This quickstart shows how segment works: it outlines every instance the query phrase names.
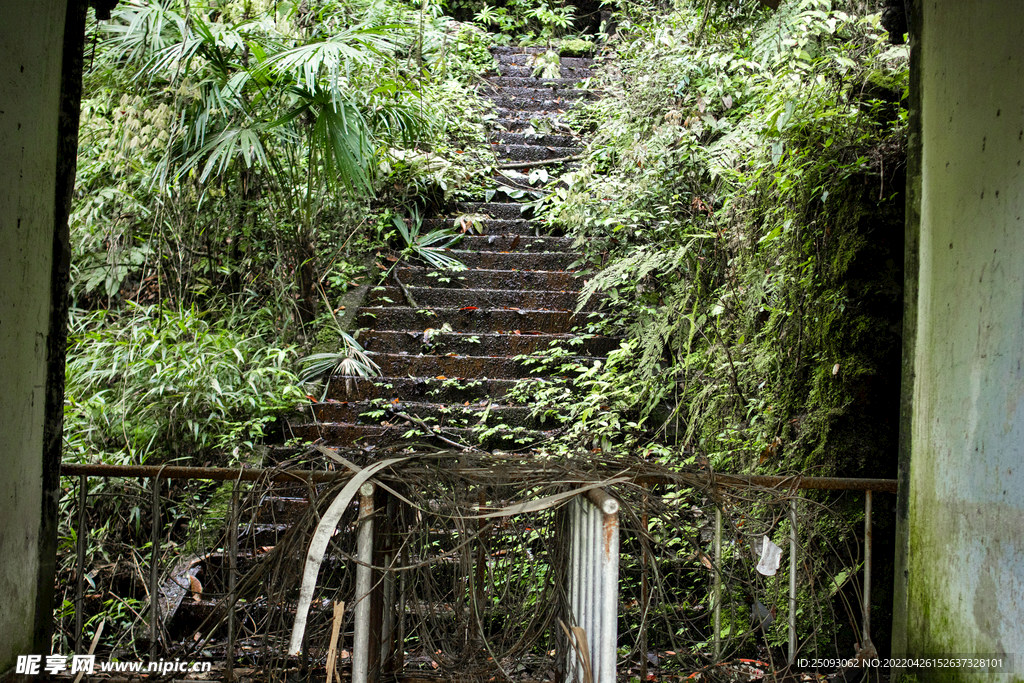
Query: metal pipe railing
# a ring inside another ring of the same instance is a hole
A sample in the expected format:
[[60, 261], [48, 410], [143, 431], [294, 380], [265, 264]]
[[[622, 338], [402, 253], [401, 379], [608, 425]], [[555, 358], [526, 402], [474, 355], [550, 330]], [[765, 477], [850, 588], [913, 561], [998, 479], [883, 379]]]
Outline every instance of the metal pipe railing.
[[[61, 476], [82, 476], [178, 479], [256, 481], [260, 480], [322, 483], [348, 479], [354, 474], [348, 470], [333, 471], [266, 468], [216, 468], [169, 466], [84, 464], [66, 463], [61, 466]], [[749, 475], [718, 473], [711, 475], [703, 473], [655, 474], [627, 470], [616, 474], [636, 484], [666, 485], [709, 484], [733, 488], [750, 486], [807, 490], [851, 490], [896, 493], [898, 485], [897, 479]]]
[[[590, 489], [585, 496], [576, 496], [570, 511], [572, 561], [569, 592], [574, 618], [587, 634], [594, 683], [614, 681], [617, 647], [618, 502], [601, 489]], [[150, 585], [150, 622], [151, 656], [156, 657], [160, 640], [159, 603], [160, 502], [159, 485], [161, 479], [184, 479], [218, 481], [282, 481], [321, 483], [347, 480], [353, 473], [348, 471], [153, 466], [64, 464], [61, 475], [78, 477], [79, 513], [77, 553], [78, 583], [83, 582], [85, 557], [87, 477], [153, 479]], [[711, 476], [693, 473], [678, 476], [637, 474], [631, 481], [646, 485], [668, 484], [682, 486], [704, 483], [733, 488], [758, 487], [815, 490], [865, 491], [865, 542], [864, 587], [862, 595], [862, 640], [870, 644], [872, 491], [897, 492], [897, 480], [718, 474]], [[366, 683], [369, 673], [370, 592], [373, 545], [373, 483], [366, 483], [361, 489], [355, 628], [352, 683]], [[796, 623], [797, 526], [795, 497], [791, 501], [789, 601], [789, 664], [794, 662], [797, 650]], [[715, 550], [714, 644], [716, 656], [721, 654], [721, 509], [716, 507]], [[228, 603], [233, 609], [238, 551], [229, 537], [229, 578]], [[84, 591], [76, 585], [76, 653], [81, 649]], [[397, 629], [399, 653], [404, 636], [404, 609], [400, 608]], [[570, 652], [569, 681], [582, 680], [582, 671], [577, 671]], [[237, 486], [232, 505], [232, 520], [237, 516]], [[399, 602], [404, 604], [404, 572], [399, 591]], [[647, 581], [647, 563], [643, 563], [643, 581]], [[234, 631], [233, 619], [229, 617], [229, 632]]]
[[[575, 496], [570, 509], [571, 545], [569, 583], [568, 590], [571, 597], [571, 610], [577, 626], [581, 628], [586, 636], [590, 667], [594, 683], [614, 683], [616, 675], [617, 639], [619, 538], [618, 501], [600, 489], [590, 489], [585, 496]], [[585, 671], [578, 665], [577, 654], [571, 647], [567, 657], [567, 677], [569, 681], [584, 681]]]
[[358, 521], [356, 583], [354, 621], [354, 638], [352, 654], [352, 683], [366, 683], [369, 677], [370, 661], [370, 616], [372, 583], [374, 491], [375, 485], [367, 481], [360, 488], [360, 497]]

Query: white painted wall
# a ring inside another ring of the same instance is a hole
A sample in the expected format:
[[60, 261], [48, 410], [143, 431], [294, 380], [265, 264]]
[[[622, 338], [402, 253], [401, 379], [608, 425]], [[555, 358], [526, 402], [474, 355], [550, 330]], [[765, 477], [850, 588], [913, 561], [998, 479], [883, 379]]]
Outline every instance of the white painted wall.
[[43, 435], [47, 340], [49, 322], [52, 248], [55, 219], [55, 189], [59, 102], [66, 0], [38, 0], [19, 2], [0, 2], [0, 193], [0, 428], [0, 675], [13, 666], [15, 655], [31, 651], [39, 569], [39, 536], [42, 502]]
[[[1022, 680], [1024, 670], [1024, 372], [1024, 4], [1016, 0], [930, 0], [924, 3], [920, 39], [921, 153], [920, 262], [910, 472], [907, 579], [906, 645], [910, 656], [949, 653], [1016, 653], [1020, 660], [1016, 676], [991, 680]], [[965, 678], [947, 669], [924, 672], [926, 681]]]

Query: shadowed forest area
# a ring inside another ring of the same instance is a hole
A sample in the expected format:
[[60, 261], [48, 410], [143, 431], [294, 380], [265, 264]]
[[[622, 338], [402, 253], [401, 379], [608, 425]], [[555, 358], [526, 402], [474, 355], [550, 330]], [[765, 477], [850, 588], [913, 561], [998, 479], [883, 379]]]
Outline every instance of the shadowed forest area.
[[[755, 571], [766, 539], [788, 548], [793, 501], [799, 499], [800, 582], [796, 630], [805, 655], [851, 657], [861, 649], [862, 494], [758, 487], [722, 491], [715, 474], [895, 478], [900, 392], [908, 70], [908, 48], [890, 36], [877, 0], [711, 0], [568, 2], [544, 0], [129, 0], [88, 26], [77, 182], [70, 221], [73, 256], [64, 433], [64, 463], [345, 470], [395, 460], [377, 476], [391, 494], [379, 525], [395, 542], [374, 556], [384, 588], [401, 594], [401, 616], [390, 632], [406, 671], [476, 680], [558, 680], [567, 651], [558, 622], [566, 617], [566, 490], [604, 483], [621, 505], [617, 668], [620, 681], [680, 678], [742, 656], [786, 668], [788, 577]], [[225, 579], [217, 572], [235, 528], [246, 558], [237, 578], [248, 609], [238, 626], [238, 667], [323, 680], [332, 624], [326, 604], [353, 598], [357, 508], [346, 508], [322, 563], [303, 658], [286, 654], [307, 546], [343, 484], [252, 484], [233, 505], [231, 481], [164, 480], [154, 532], [153, 479], [92, 477], [84, 519], [84, 642], [109, 659], [138, 660], [152, 652], [148, 610], [154, 533], [161, 585], [184, 584], [157, 640], [163, 656], [223, 660]], [[75, 650], [79, 479], [63, 478], [54, 652]], [[874, 498], [872, 641], [883, 655], [889, 643], [895, 498], [882, 493]], [[723, 516], [722, 549], [714, 550], [715, 509]], [[349, 658], [351, 622], [345, 621], [340, 658]]]

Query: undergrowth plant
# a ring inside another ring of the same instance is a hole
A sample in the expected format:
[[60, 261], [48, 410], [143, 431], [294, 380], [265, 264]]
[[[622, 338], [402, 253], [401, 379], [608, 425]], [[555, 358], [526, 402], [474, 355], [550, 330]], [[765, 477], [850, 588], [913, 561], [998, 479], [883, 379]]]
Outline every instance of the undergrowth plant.
[[76, 312], [73, 316], [66, 373], [65, 434], [65, 460], [71, 462], [124, 464], [211, 459], [226, 463], [261, 442], [277, 415], [295, 408], [304, 397], [290, 368], [295, 360], [295, 348], [266, 343], [257, 331], [234, 327], [232, 318], [218, 320], [195, 309], [174, 309], [132, 305], [125, 311]]
[[[619, 61], [602, 83], [610, 95], [571, 116], [596, 130], [585, 163], [540, 203], [546, 217], [574, 235], [590, 273], [576, 315], [597, 292], [605, 297], [600, 311], [585, 318], [584, 330], [627, 334], [622, 348], [575, 390], [569, 409], [580, 412], [574, 431], [595, 435], [632, 453], [648, 439], [708, 453], [716, 466], [735, 470], [794, 467], [819, 473], [849, 472], [880, 456], [882, 445], [837, 443], [858, 407], [858, 387], [883, 379], [900, 344], [892, 328], [899, 318], [898, 247], [887, 233], [902, 220], [900, 169], [906, 114], [899, 104], [906, 88], [906, 49], [886, 45], [876, 15], [858, 15], [818, 0], [784, 3], [779, 11], [711, 21], [687, 8], [627, 28], [630, 36], [618, 45]], [[593, 386], [600, 388], [602, 411], [581, 411]], [[607, 424], [623, 425], [606, 438]]]

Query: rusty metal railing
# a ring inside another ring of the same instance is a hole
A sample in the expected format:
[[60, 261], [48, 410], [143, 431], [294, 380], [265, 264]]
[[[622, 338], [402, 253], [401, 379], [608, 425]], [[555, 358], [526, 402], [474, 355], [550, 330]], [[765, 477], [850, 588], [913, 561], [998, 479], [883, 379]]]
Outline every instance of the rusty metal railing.
[[[595, 683], [614, 681], [617, 642], [618, 502], [601, 489], [592, 489], [585, 495], [577, 496], [571, 510], [572, 528], [572, 566], [568, 585], [575, 622], [585, 631], [590, 647], [590, 665]], [[346, 480], [353, 475], [348, 471], [150, 466], [63, 464], [61, 475], [78, 478], [78, 541], [76, 549], [75, 653], [82, 653], [86, 506], [88, 477], [153, 479], [152, 504], [153, 519], [150, 600], [151, 655], [155, 658], [158, 641], [159, 598], [157, 561], [160, 537], [160, 480], [176, 479], [215, 481], [235, 481], [229, 519], [238, 522], [238, 481], [281, 481], [310, 484]], [[703, 483], [725, 488], [762, 487], [789, 490], [863, 491], [865, 495], [863, 586], [862, 595], [862, 643], [871, 643], [870, 614], [872, 558], [872, 492], [897, 493], [896, 479], [871, 479], [717, 474], [698, 477]], [[365, 683], [371, 666], [365, 647], [358, 646], [369, 637], [369, 615], [359, 616], [361, 604], [368, 613], [367, 586], [372, 554], [372, 491], [361, 500], [354, 646], [353, 651], [353, 683]], [[788, 661], [792, 666], [797, 652], [796, 619], [796, 581], [798, 558], [797, 499], [790, 500], [789, 628]], [[715, 656], [721, 654], [721, 622], [722, 510], [716, 507], [714, 534], [713, 640]], [[237, 536], [228, 533], [228, 667], [232, 664], [235, 645], [234, 610], [237, 564]], [[637, 475], [631, 480], [646, 485], [684, 485], [688, 482], [665, 476]], [[570, 660], [568, 682], [582, 681], [582, 670]], [[695, 481], [693, 474], [686, 481]]]
[[616, 673], [618, 598], [619, 531], [618, 502], [601, 489], [591, 489], [586, 494], [574, 497], [570, 510], [571, 548], [569, 574], [570, 605], [576, 626], [586, 635], [586, 648], [583, 640], [577, 637], [567, 656], [567, 681], [582, 682], [586, 679], [582, 658], [587, 657], [594, 683], [615, 683]]

